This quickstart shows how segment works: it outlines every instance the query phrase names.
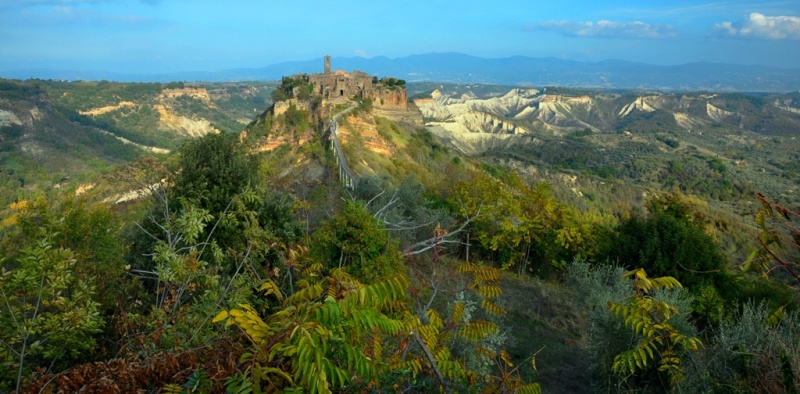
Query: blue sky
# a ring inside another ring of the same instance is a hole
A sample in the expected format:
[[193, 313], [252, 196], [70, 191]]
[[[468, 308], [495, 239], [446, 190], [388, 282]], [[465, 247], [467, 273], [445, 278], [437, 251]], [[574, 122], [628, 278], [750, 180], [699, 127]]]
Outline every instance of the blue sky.
[[582, 61], [619, 59], [657, 64], [678, 64], [701, 61], [764, 65], [800, 69], [800, 0], [731, 1], [641, 0], [544, 1], [532, 0], [377, 0], [288, 0], [0, 0], [0, 71], [33, 68], [149, 73], [259, 67], [284, 61], [315, 59], [327, 53], [335, 57], [374, 56], [400, 57], [431, 52], [458, 52], [489, 58], [513, 56], [554, 57]]

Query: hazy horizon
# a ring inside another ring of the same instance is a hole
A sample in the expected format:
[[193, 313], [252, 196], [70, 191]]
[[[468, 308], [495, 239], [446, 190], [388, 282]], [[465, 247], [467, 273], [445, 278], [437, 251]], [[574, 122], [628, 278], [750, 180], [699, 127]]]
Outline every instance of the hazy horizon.
[[224, 4], [210, 0], [188, 3], [169, 0], [0, 0], [0, 71], [32, 69], [67, 70], [89, 70], [116, 73], [151, 74], [264, 67], [284, 62], [316, 59], [327, 53], [336, 58], [385, 56], [394, 59], [413, 55], [452, 52], [493, 59], [520, 56], [543, 58], [549, 57], [584, 62], [620, 60], [658, 65], [677, 65], [699, 62], [758, 65], [788, 69], [800, 69], [800, 1], [673, 1], [666, 5], [653, 1], [572, 1], [568, 6], [517, 0], [499, 0], [492, 2], [418, 1], [366, 3], [355, 0], [327, 3], [304, 0], [266, 4], [250, 0]]

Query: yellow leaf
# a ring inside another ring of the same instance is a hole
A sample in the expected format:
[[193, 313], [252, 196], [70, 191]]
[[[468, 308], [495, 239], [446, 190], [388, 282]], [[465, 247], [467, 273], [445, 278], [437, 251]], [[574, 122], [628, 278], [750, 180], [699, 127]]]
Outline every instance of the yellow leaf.
[[215, 323], [226, 319], [229, 317], [228, 311], [223, 310], [211, 321]]
[[505, 349], [503, 349], [500, 354], [501, 358], [506, 364], [507, 366], [512, 367], [515, 365], [510, 361], [509, 356]]

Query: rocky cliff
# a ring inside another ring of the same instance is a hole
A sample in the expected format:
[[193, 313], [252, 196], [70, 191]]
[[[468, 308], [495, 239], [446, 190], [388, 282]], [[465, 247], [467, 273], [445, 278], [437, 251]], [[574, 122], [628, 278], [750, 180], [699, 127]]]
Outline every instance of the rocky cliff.
[[556, 89], [512, 89], [501, 95], [479, 97], [469, 92], [458, 95], [448, 94], [436, 89], [429, 96], [413, 101], [420, 109], [427, 127], [439, 136], [447, 139], [464, 152], [475, 153], [499, 143], [507, 144], [524, 135], [564, 135], [578, 131], [595, 133], [668, 131], [673, 132], [700, 130], [710, 127], [743, 131], [753, 131], [764, 134], [800, 134], [800, 100], [791, 95], [779, 96], [769, 100], [736, 94], [618, 94], [584, 91], [560, 91]]

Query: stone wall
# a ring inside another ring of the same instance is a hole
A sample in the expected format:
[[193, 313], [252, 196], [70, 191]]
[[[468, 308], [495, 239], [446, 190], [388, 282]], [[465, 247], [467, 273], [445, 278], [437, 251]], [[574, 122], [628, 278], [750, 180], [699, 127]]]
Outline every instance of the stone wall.
[[370, 97], [373, 101], [373, 106], [377, 107], [396, 108], [407, 108], [407, 92], [405, 88], [401, 87], [397, 87], [393, 89], [387, 88], [380, 88], [373, 90], [373, 91]]

